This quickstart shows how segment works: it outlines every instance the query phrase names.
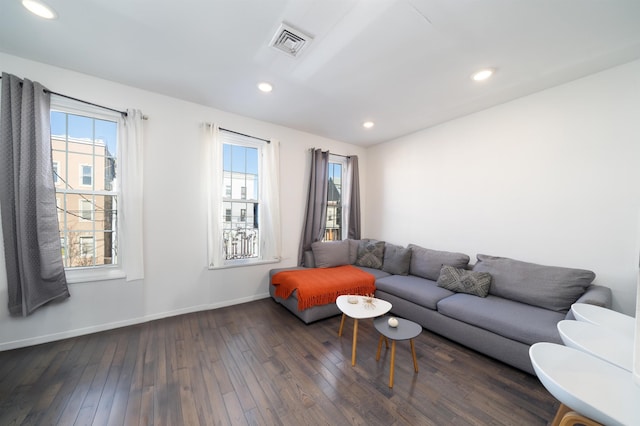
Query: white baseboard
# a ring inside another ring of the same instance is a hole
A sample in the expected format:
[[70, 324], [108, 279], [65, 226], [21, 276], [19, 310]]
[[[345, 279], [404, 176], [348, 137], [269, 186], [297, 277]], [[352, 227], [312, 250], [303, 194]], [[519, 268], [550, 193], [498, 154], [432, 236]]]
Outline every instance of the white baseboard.
[[192, 313], [202, 311], [216, 309], [259, 300], [270, 297], [268, 293], [260, 295], [256, 295], [248, 297], [216, 303], [201, 305], [153, 314], [135, 318], [71, 330], [2, 343], [0, 343], [0, 351], [4, 351], [41, 344], [74, 337], [110, 330], [127, 326], [139, 324], [164, 318]]

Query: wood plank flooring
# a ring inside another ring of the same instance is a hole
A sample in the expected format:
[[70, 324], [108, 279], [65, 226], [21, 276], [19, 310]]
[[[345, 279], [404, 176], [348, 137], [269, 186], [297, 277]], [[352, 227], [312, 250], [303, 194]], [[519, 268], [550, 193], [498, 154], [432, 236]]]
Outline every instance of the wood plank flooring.
[[384, 348], [379, 362], [375, 361], [378, 337], [371, 320], [360, 320], [356, 367], [351, 367], [351, 342], [353, 322], [347, 318], [343, 337], [337, 337], [340, 316], [306, 325], [269, 298], [236, 306], [174, 317], [100, 333], [0, 353], [0, 425], [423, 425], [545, 425], [552, 419], [559, 404], [534, 377], [425, 331], [415, 341], [420, 372], [414, 373], [408, 341], [397, 343], [394, 388], [388, 389], [390, 352]]

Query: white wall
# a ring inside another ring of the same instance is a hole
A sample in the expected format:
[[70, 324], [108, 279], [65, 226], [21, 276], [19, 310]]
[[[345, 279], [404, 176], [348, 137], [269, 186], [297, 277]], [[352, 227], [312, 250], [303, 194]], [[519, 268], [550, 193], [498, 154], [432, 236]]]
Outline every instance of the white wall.
[[638, 221], [640, 201], [640, 60], [535, 94], [374, 147], [368, 151], [367, 200], [366, 218], [368, 235], [400, 244], [415, 243], [429, 248], [465, 252], [473, 258], [479, 253], [517, 258], [525, 261], [593, 270], [597, 275], [596, 282], [611, 287], [614, 295], [613, 308], [632, 315], [635, 311]]
[[[367, 173], [364, 148], [354, 146], [194, 104], [0, 53], [0, 70], [37, 81], [54, 91], [118, 109], [139, 108], [149, 117], [145, 127], [144, 166], [145, 280], [138, 282], [115, 281], [70, 284], [71, 298], [59, 305], [47, 306], [26, 318], [13, 318], [8, 315], [5, 264], [0, 260], [0, 350], [17, 347], [185, 312], [224, 306], [266, 297], [268, 293], [267, 271], [274, 267], [293, 266], [296, 261], [307, 187], [306, 179], [310, 158], [309, 149], [313, 147], [328, 149], [335, 153], [360, 155], [361, 173]], [[281, 141], [281, 194], [283, 234], [283, 261], [277, 264], [218, 270], [207, 270], [206, 183], [203, 178], [204, 164], [204, 150], [199, 138], [199, 125], [203, 122], [215, 122], [223, 127], [263, 138], [275, 138]], [[364, 191], [366, 182], [360, 182]]]

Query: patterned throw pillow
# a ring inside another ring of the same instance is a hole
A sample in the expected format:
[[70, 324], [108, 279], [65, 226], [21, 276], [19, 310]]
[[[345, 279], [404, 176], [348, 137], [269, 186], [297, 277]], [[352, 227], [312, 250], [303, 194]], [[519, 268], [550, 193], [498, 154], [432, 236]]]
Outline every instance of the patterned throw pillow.
[[379, 269], [383, 266], [384, 249], [385, 245], [384, 241], [366, 240], [361, 240], [358, 247], [358, 256], [355, 265], [365, 267]]
[[482, 297], [486, 297], [489, 291], [492, 277], [489, 273], [477, 272], [461, 269], [446, 265], [443, 265], [437, 281], [438, 286], [449, 290], [455, 292], [465, 293]]

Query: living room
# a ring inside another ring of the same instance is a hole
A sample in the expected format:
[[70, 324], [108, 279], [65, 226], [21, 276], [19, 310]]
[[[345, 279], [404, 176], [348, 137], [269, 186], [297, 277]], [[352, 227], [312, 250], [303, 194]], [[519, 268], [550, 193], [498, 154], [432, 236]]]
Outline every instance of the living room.
[[[144, 147], [144, 279], [132, 281], [123, 279], [70, 283], [71, 298], [63, 303], [48, 306], [25, 318], [10, 317], [6, 308], [0, 312], [0, 350], [8, 350], [183, 314], [226, 307], [267, 298], [269, 269], [296, 265], [308, 183], [310, 148], [321, 148], [337, 154], [359, 156], [363, 235], [401, 245], [413, 243], [429, 248], [463, 252], [474, 258], [479, 253], [509, 257], [530, 262], [594, 270], [597, 282], [612, 288], [614, 311], [635, 315], [640, 237], [640, 168], [636, 165], [640, 154], [640, 89], [640, 40], [636, 39], [636, 55], [625, 62], [459, 117], [369, 146], [341, 141], [205, 105], [205, 96], [200, 104], [72, 70], [75, 65], [57, 66], [25, 58], [25, 54], [0, 47], [0, 70], [38, 82], [55, 91], [103, 105], [138, 108], [146, 114]], [[209, 122], [257, 137], [280, 140], [282, 249], [280, 263], [211, 270], [207, 265], [207, 213], [205, 148], [201, 141], [201, 124]], [[3, 265], [0, 261], [0, 306], [7, 306], [7, 285]], [[259, 94], [247, 94], [259, 108], [270, 108], [270, 99]], [[145, 68], [144, 53], [133, 66]]]

